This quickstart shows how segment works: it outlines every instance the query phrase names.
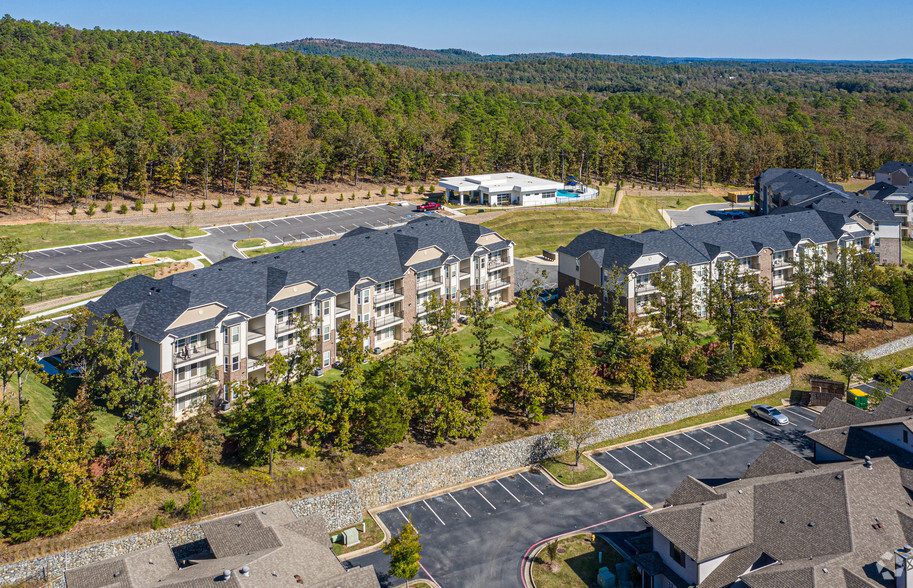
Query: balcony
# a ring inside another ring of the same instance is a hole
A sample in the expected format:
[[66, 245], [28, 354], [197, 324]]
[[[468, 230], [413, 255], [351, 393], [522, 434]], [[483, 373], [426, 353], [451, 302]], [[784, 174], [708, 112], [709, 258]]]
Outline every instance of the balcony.
[[792, 260], [787, 258], [778, 259], [776, 257], [773, 261], [773, 268], [792, 268]]
[[209, 386], [213, 386], [218, 383], [217, 379], [209, 376], [199, 376], [197, 377], [178, 381], [173, 384], [172, 388], [174, 396], [193, 391]]
[[393, 325], [404, 321], [403, 312], [395, 312], [382, 315], [374, 316], [374, 328], [379, 329]]
[[510, 282], [505, 280], [499, 279], [494, 279], [487, 282], [488, 291], [491, 292], [501, 289], [510, 285]]
[[335, 307], [335, 316], [338, 317], [350, 314], [351, 310], [348, 308], [340, 306], [336, 306], [338, 307]]
[[510, 265], [510, 259], [494, 258], [490, 258], [488, 264], [488, 269], [495, 269], [504, 267]]
[[203, 342], [192, 345], [187, 345], [180, 347], [175, 346], [173, 358], [173, 362], [175, 366], [194, 362], [213, 357], [217, 354], [218, 348], [216, 342], [202, 343]]
[[282, 334], [287, 333], [298, 330], [298, 326], [297, 321], [293, 320], [283, 320], [276, 323], [276, 334]]
[[375, 307], [387, 302], [398, 300], [403, 298], [403, 291], [400, 287], [395, 289], [390, 289], [379, 291], [375, 291], [374, 298]]
[[635, 292], [639, 294], [652, 292], [656, 292], [656, 287], [650, 282], [643, 282], [635, 284]]
[[416, 288], [419, 293], [420, 292], [442, 287], [443, 282], [438, 279], [424, 279], [426, 280], [416, 281]]
[[772, 283], [772, 287], [776, 289], [777, 288], [783, 288], [789, 286], [792, 282], [791, 280], [784, 278], [773, 278]]
[[260, 354], [248, 354], [247, 369], [248, 373], [252, 371], [260, 368], [264, 366], [267, 356], [264, 352]]
[[250, 343], [257, 342], [265, 339], [266, 329], [265, 325], [253, 326], [248, 322], [247, 333], [247, 342]]

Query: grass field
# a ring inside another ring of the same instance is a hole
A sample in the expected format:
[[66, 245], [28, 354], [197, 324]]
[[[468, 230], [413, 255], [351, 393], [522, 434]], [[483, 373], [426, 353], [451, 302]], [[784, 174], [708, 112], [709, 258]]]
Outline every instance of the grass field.
[[236, 242], [235, 246], [239, 249], [258, 247], [266, 243], [266, 240], [261, 238], [249, 238]]
[[902, 248], [902, 260], [905, 265], [909, 265], [913, 264], [913, 241], [903, 241]]
[[19, 240], [21, 249], [27, 250], [63, 246], [105, 240], [161, 233], [169, 233], [180, 238], [204, 235], [204, 231], [195, 227], [172, 227], [120, 225], [110, 224], [72, 224], [50, 223], [35, 223], [20, 225], [3, 225], [2, 235]]
[[[332, 549], [335, 555], [338, 556], [378, 544], [384, 539], [384, 533], [371, 516], [366, 516], [363, 520], [365, 527], [365, 533], [361, 532], [360, 525], [355, 525], [358, 529], [360, 537], [360, 542], [352, 546], [346, 546], [340, 543], [333, 542]], [[342, 533], [343, 529], [330, 533], [331, 538]]]
[[156, 268], [152, 266], [141, 266], [101, 272], [84, 274], [34, 282], [23, 281], [18, 284], [17, 288], [25, 293], [25, 303], [29, 304], [43, 300], [59, 298], [112, 287], [118, 282], [137, 275], [153, 275]]
[[[26, 433], [32, 440], [44, 440], [44, 427], [51, 419], [53, 412], [55, 398], [54, 392], [34, 375], [30, 373], [23, 387], [23, 395], [28, 402], [28, 413], [26, 419]], [[101, 437], [102, 442], [108, 445], [113, 442], [116, 425], [120, 420], [117, 416], [100, 409], [96, 413], [95, 428]]]
[[577, 210], [561, 207], [545, 208], [526, 211], [512, 211], [484, 223], [488, 227], [516, 243], [515, 253], [518, 258], [541, 253], [542, 249], [553, 250], [569, 242], [578, 235], [589, 230], [597, 229], [614, 234], [638, 233], [648, 229], [668, 229], [659, 212], [661, 208], [686, 208], [698, 204], [718, 202], [723, 203], [723, 199], [708, 195], [688, 196], [625, 196], [618, 214], [612, 215], [586, 210]]
[[168, 258], [177, 261], [201, 257], [202, 253], [188, 249], [179, 249], [175, 250], [167, 250], [148, 253], [146, 256], [162, 258]]
[[561, 483], [570, 486], [575, 485], [607, 477], [605, 471], [598, 467], [592, 460], [581, 454], [580, 463], [582, 467], [579, 471], [575, 470], [574, 465], [575, 452], [571, 451], [546, 460], [539, 464]]

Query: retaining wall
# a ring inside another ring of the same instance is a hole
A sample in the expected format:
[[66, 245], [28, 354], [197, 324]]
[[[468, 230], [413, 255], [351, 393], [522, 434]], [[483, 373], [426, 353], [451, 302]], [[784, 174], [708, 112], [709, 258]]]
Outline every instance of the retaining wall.
[[[350, 480], [352, 487], [319, 496], [290, 500], [289, 504], [297, 517], [318, 513], [326, 518], [327, 532], [361, 523], [363, 510], [378, 507], [516, 468], [527, 466], [560, 452], [554, 441], [554, 433], [528, 437]], [[731, 405], [743, 403], [775, 393], [791, 386], [791, 376], [784, 375], [712, 394], [708, 394], [596, 421], [596, 434], [591, 442], [599, 443], [637, 432], [664, 425]], [[75, 550], [0, 567], [0, 586], [59, 577], [64, 569], [91, 563], [165, 542], [174, 548], [204, 539], [200, 525], [188, 524], [79, 548]], [[913, 346], [913, 336], [910, 341], [907, 347]]]
[[875, 359], [899, 352], [913, 347], [913, 335], [889, 342], [871, 349], [865, 350], [859, 354], [869, 359]]

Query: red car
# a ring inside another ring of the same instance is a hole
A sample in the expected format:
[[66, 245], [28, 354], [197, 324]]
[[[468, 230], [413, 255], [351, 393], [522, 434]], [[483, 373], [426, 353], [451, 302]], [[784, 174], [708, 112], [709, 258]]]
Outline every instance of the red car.
[[436, 202], [428, 202], [418, 206], [416, 210], [423, 212], [428, 212], [437, 210], [443, 208], [443, 204]]

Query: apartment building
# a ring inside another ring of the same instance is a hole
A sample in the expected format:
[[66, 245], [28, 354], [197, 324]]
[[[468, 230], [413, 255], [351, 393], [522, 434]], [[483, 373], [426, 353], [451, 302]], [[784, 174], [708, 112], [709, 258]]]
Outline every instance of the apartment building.
[[605, 317], [612, 303], [604, 294], [605, 286], [612, 277], [615, 267], [624, 271], [625, 302], [629, 314], [648, 315], [658, 302], [658, 293], [652, 278], [665, 267], [687, 264], [692, 271], [695, 309], [699, 316], [706, 316], [705, 298], [719, 263], [725, 260], [735, 260], [747, 271], [767, 280], [775, 301], [792, 282], [794, 267], [801, 256], [814, 255], [836, 261], [840, 247], [853, 246], [871, 251], [875, 241], [874, 230], [841, 213], [801, 209], [782, 213], [658, 231], [652, 230], [637, 234], [620, 236], [594, 230], [586, 232], [558, 250], [558, 288], [562, 295], [568, 287], [599, 296], [601, 303], [600, 313]]
[[897, 162], [888, 162], [875, 172], [875, 183], [860, 191], [861, 195], [889, 206], [895, 215], [902, 223], [904, 237], [909, 238], [913, 237], [913, 163]]
[[811, 209], [842, 213], [874, 231], [873, 251], [881, 263], [899, 265], [902, 259], [901, 252], [902, 227], [906, 219], [900, 218], [888, 203], [869, 197], [846, 192], [840, 185], [828, 182], [819, 172], [806, 169], [767, 169], [755, 178], [755, 207], [758, 214], [774, 214], [778, 212]]
[[513, 172], [498, 173], [441, 178], [438, 184], [444, 192], [446, 202], [457, 202], [462, 205], [510, 206], [542, 206], [578, 200], [592, 199], [598, 197], [598, 190], [587, 187], [577, 182], [572, 185]]
[[487, 228], [434, 215], [386, 230], [357, 229], [334, 241], [246, 259], [228, 258], [209, 267], [158, 279], [140, 275], [121, 282], [87, 308], [99, 317], [114, 315], [122, 319], [135, 348], [140, 349], [151, 373], [163, 379], [171, 387], [177, 414], [194, 405], [216, 388], [216, 401], [232, 401], [232, 385], [265, 376], [265, 359], [276, 353], [291, 353], [296, 345], [300, 317], [312, 320], [322, 368], [329, 368], [336, 360], [336, 327], [347, 319], [370, 325], [365, 347], [382, 350], [407, 339], [413, 325], [427, 316], [427, 302], [432, 294], [461, 304], [468, 290], [482, 290], [493, 306], [511, 303], [514, 293], [513, 243]]

